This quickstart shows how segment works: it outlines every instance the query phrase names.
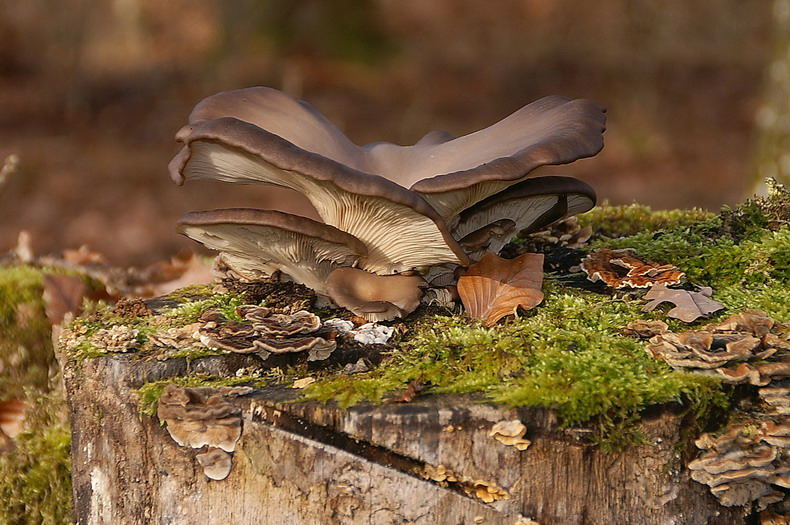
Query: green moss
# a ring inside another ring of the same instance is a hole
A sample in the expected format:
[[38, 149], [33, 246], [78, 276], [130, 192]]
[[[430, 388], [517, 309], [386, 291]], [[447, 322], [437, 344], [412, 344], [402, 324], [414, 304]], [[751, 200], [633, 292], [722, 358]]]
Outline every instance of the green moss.
[[15, 438], [16, 448], [12, 451], [0, 455], [0, 515], [3, 523], [24, 524], [61, 524], [71, 523], [72, 494], [71, 489], [70, 431], [64, 415], [68, 412], [64, 401], [58, 394], [40, 395], [30, 395], [27, 400], [32, 406], [26, 417], [26, 429]]
[[403, 387], [411, 380], [420, 379], [431, 384], [430, 393], [458, 393], [483, 392], [490, 400], [513, 406], [541, 406], [555, 409], [565, 425], [595, 422], [602, 435], [613, 432], [635, 418], [641, 410], [653, 405], [675, 402], [683, 403], [689, 410], [705, 413], [708, 408], [727, 403], [717, 379], [674, 372], [665, 364], [649, 357], [641, 342], [618, 333], [631, 320], [661, 317], [641, 313], [641, 302], [612, 299], [589, 292], [567, 289], [548, 283], [545, 303], [527, 316], [490, 329], [458, 317], [436, 317], [424, 321], [414, 328], [414, 333], [378, 368], [365, 374], [331, 376], [305, 388], [305, 398], [323, 401], [334, 400], [344, 407], [363, 401], [380, 402], [387, 392]]
[[0, 267], [0, 371], [0, 400], [22, 397], [25, 386], [41, 389], [48, 388], [51, 371], [55, 364], [52, 347], [49, 323], [44, 312], [43, 296], [43, 274], [41, 270], [27, 266], [18, 266]]
[[579, 223], [583, 226], [590, 226], [597, 232], [608, 237], [619, 237], [633, 235], [643, 232], [653, 232], [671, 227], [679, 227], [688, 226], [713, 217], [713, 213], [697, 208], [686, 210], [653, 210], [647, 206], [635, 204], [616, 206], [610, 206], [605, 203], [578, 217]]
[[233, 294], [216, 294], [205, 298], [193, 301], [189, 300], [177, 306], [164, 310], [163, 315], [176, 321], [181, 325], [189, 324], [197, 321], [201, 314], [209, 310], [215, 310], [221, 313], [228, 319], [236, 321], [240, 321], [244, 320], [235, 312], [237, 307], [245, 304], [243, 298]]
[[165, 388], [169, 384], [175, 384], [188, 387], [210, 387], [246, 385], [258, 387], [266, 386], [270, 379], [253, 376], [229, 377], [212, 376], [207, 374], [193, 374], [187, 376], [170, 378], [165, 380], [147, 383], [137, 390], [140, 413], [149, 416], [155, 416], [157, 409], [159, 400]]

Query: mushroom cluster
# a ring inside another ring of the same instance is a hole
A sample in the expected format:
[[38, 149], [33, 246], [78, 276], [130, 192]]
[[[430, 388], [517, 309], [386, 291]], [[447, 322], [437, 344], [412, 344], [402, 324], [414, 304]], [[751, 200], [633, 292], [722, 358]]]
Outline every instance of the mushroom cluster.
[[254, 305], [244, 305], [237, 308], [237, 314], [243, 318], [242, 322], [228, 320], [220, 313], [211, 311], [204, 313], [200, 319], [203, 323], [198, 330], [201, 340], [206, 346], [243, 354], [255, 354], [266, 360], [271, 354], [282, 354], [308, 352], [307, 361], [326, 360], [336, 348], [334, 329], [322, 329], [322, 324], [318, 316], [304, 310], [297, 311], [293, 313], [276, 312], [268, 308]]
[[225, 479], [230, 472], [232, 464], [231, 456], [241, 435], [242, 427], [241, 409], [229, 400], [253, 392], [251, 387], [190, 388], [168, 383], [158, 401], [157, 416], [166, 426], [168, 432], [173, 440], [181, 446], [202, 450], [196, 457], [198, 463], [202, 466], [207, 477], [216, 480]]
[[489, 252], [496, 252], [521, 231], [537, 231], [554, 222], [593, 208], [596, 194], [588, 185], [574, 178], [558, 176], [528, 177], [540, 166], [564, 164], [597, 154], [603, 146], [604, 108], [589, 100], [550, 96], [533, 102], [492, 126], [460, 138], [441, 131], [430, 132], [414, 145], [404, 146], [383, 142], [357, 146], [313, 107], [270, 88], [256, 87], [220, 93], [200, 101], [175, 138], [185, 145], [170, 163], [170, 175], [178, 185], [189, 179], [276, 185], [299, 191], [309, 199], [323, 222], [278, 211], [234, 208], [189, 213], [179, 221], [179, 232], [221, 253], [222, 262], [240, 278], [254, 280], [278, 273], [304, 285], [372, 322], [407, 315], [417, 306], [424, 287], [452, 284], [457, 268], [467, 266]]
[[758, 386], [765, 386], [790, 376], [790, 339], [784, 327], [760, 311], [750, 310], [732, 316], [722, 323], [709, 325], [700, 330], [677, 333], [666, 331], [652, 337], [647, 349], [653, 357], [662, 359], [675, 369], [691, 371], [708, 375], [715, 375], [730, 383], [747, 383]]
[[711, 491], [725, 507], [753, 504], [761, 511], [771, 504], [781, 502], [784, 498], [783, 490], [790, 487], [790, 419], [783, 418], [776, 421], [768, 420], [759, 425], [734, 423], [722, 435], [704, 434], [694, 443], [702, 452], [699, 457], [689, 464], [692, 478], [711, 487]]

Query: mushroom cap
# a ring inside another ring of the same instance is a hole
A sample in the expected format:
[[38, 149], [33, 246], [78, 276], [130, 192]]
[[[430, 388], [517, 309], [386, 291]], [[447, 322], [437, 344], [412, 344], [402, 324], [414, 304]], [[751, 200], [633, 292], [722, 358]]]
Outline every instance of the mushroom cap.
[[327, 290], [329, 295], [337, 304], [366, 319], [373, 322], [388, 320], [407, 315], [419, 306], [422, 293], [421, 286], [425, 285], [425, 281], [419, 276], [394, 275], [382, 276], [354, 268], [338, 268], [331, 273], [327, 280]]
[[466, 208], [524, 179], [535, 168], [549, 164], [562, 164], [595, 154], [603, 147], [604, 108], [592, 101], [552, 96], [535, 101], [488, 128], [457, 138], [444, 131], [429, 132], [414, 146], [400, 146], [382, 141], [358, 147], [313, 107], [270, 88], [257, 87], [219, 93], [200, 102], [190, 116], [189, 122], [176, 136], [185, 146], [170, 163], [171, 176], [180, 185], [186, 177], [238, 182], [276, 184], [300, 191], [309, 198], [324, 221], [358, 237], [367, 245], [371, 253], [359, 263], [362, 268], [382, 274], [395, 273], [412, 268], [444, 263], [468, 264], [464, 253], [449, 234], [442, 219], [451, 219]]
[[[523, 231], [530, 232], [538, 231], [557, 221], [592, 209], [596, 201], [595, 191], [587, 184], [575, 178], [560, 176], [547, 176], [527, 179], [481, 201], [462, 212], [452, 230], [454, 237], [465, 247], [471, 246], [470, 239], [481, 237], [468, 252], [473, 261], [479, 259], [486, 250], [496, 254], [514, 236]], [[500, 225], [503, 221], [510, 221], [515, 225], [500, 234], [493, 226]], [[482, 240], [486, 232], [492, 232], [487, 243]]]
[[336, 228], [310, 219], [281, 212], [241, 208], [232, 208], [188, 213], [178, 221], [178, 231], [210, 248], [222, 252], [225, 262], [238, 274], [250, 279], [260, 278], [263, 273], [269, 274], [279, 270], [318, 292], [323, 294], [325, 278], [337, 265], [351, 265], [367, 252], [365, 245], [353, 236]]
[[466, 256], [450, 234], [442, 217], [417, 194], [381, 177], [362, 172], [324, 156], [300, 148], [277, 135], [244, 121], [226, 117], [197, 124], [184, 139], [186, 146], [170, 163], [171, 174], [177, 182], [186, 178], [216, 180], [229, 182], [274, 184], [299, 191], [307, 197], [325, 222], [353, 235], [365, 243], [369, 253], [360, 262], [361, 267], [385, 274], [407, 270], [415, 267], [443, 262], [467, 263]]
[[204, 473], [208, 478], [216, 481], [223, 480], [228, 476], [232, 468], [232, 463], [231, 454], [221, 449], [213, 447], [207, 447], [206, 451], [196, 455], [197, 462], [203, 467]]

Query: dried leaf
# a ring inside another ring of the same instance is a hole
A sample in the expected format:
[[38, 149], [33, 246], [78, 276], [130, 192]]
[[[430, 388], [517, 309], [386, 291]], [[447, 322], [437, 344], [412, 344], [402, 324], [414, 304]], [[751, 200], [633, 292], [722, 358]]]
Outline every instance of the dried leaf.
[[412, 401], [429, 388], [428, 384], [424, 382], [422, 377], [411, 381], [407, 385], [406, 389], [401, 394], [386, 398], [382, 401], [386, 403], [407, 403]]
[[294, 381], [293, 386], [293, 388], [301, 389], [315, 382], [316, 381], [315, 377], [311, 376], [309, 376]]
[[648, 312], [652, 311], [662, 303], [669, 302], [676, 306], [668, 312], [667, 316], [689, 323], [701, 317], [725, 308], [723, 304], [711, 299], [712, 289], [708, 287], [701, 289], [697, 292], [675, 289], [669, 289], [664, 285], [660, 284], [652, 287], [643, 298], [651, 300], [643, 307], [643, 311]]
[[680, 283], [686, 275], [673, 265], [661, 265], [653, 261], [636, 256], [635, 251], [631, 249], [612, 250], [608, 249], [599, 249], [587, 255], [581, 264], [582, 270], [588, 275], [588, 279], [594, 282], [601, 281], [614, 288], [645, 288], [660, 284], [668, 285]]
[[484, 319], [486, 326], [492, 326], [501, 318], [516, 313], [517, 308], [531, 309], [538, 305], [543, 299], [541, 288], [543, 276], [543, 254], [525, 254], [511, 260], [503, 259], [492, 253], [488, 253], [478, 262], [470, 266], [459, 279], [457, 284], [458, 292], [469, 316]]
[[23, 429], [24, 417], [30, 405], [20, 400], [13, 399], [4, 402], [0, 402], [0, 433], [12, 438], [19, 434]]
[[56, 325], [60, 324], [68, 313], [72, 313], [76, 314], [80, 311], [83, 299], [86, 293], [86, 287], [83, 281], [80, 277], [64, 275], [50, 274], [44, 275], [44, 288], [43, 297], [45, 304], [45, 313], [51, 324]]

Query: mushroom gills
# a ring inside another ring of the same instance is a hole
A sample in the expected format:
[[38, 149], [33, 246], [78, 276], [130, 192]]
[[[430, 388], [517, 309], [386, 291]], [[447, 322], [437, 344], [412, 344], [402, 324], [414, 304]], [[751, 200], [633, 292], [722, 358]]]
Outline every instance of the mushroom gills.
[[220, 251], [224, 262], [237, 274], [247, 279], [253, 280], [270, 275], [278, 270], [319, 293], [326, 294], [325, 281], [332, 270], [340, 266], [352, 266], [365, 252], [365, 246], [352, 236], [330, 226], [305, 218], [279, 212], [248, 209], [226, 209], [187, 214], [179, 222], [179, 231], [209, 248]]

